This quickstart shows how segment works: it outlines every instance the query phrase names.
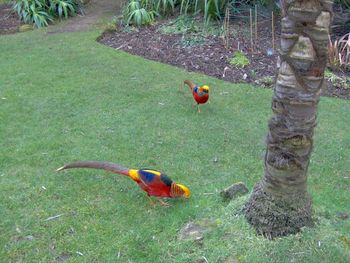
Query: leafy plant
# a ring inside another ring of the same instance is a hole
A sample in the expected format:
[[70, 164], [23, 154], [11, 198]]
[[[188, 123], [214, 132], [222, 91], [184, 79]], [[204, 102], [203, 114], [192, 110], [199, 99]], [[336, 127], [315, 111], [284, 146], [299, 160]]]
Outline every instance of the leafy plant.
[[189, 8], [191, 5], [191, 0], [180, 0], [180, 14], [183, 15], [187, 15], [189, 10]]
[[203, 14], [203, 19], [205, 24], [208, 25], [209, 21], [213, 19], [221, 19], [224, 12], [225, 8], [229, 2], [228, 0], [205, 0], [201, 1], [197, 0], [180, 0], [180, 14], [197, 14], [198, 12], [202, 12]]
[[350, 33], [347, 33], [337, 40], [336, 39], [333, 43], [329, 36], [328, 55], [328, 63], [331, 68], [336, 68], [344, 66], [345, 67], [349, 67], [350, 63]]
[[187, 47], [200, 46], [205, 44], [205, 39], [204, 37], [200, 35], [196, 36], [189, 36], [187, 37], [184, 35], [181, 40], [181, 44], [183, 47]]
[[216, 0], [205, 0], [204, 3], [204, 20], [205, 24], [208, 24], [211, 19], [216, 17], [220, 18], [220, 12], [218, 8], [218, 1]]
[[13, 8], [16, 12], [20, 19], [21, 20], [25, 23], [31, 24], [34, 23], [38, 28], [43, 27], [48, 25], [48, 22], [53, 20], [53, 17], [46, 11], [48, 8], [46, 1], [47, 0], [16, 0], [18, 1], [14, 3]]
[[136, 26], [148, 25], [152, 23], [154, 20], [155, 15], [157, 15], [156, 11], [153, 10], [149, 11], [146, 9], [149, 4], [147, 1], [143, 2], [142, 2], [138, 0], [132, 0], [124, 9], [124, 21], [125, 19], [127, 25], [132, 24]]
[[[188, 15], [190, 14], [195, 15], [199, 13], [203, 14], [203, 19], [205, 26], [208, 26], [210, 21], [215, 20], [222, 20], [226, 9], [228, 7], [232, 10], [236, 10], [237, 12], [233, 11], [232, 14], [239, 13], [241, 9], [246, 11], [255, 4], [268, 7], [271, 6], [275, 6], [273, 0], [202, 0], [130, 0], [124, 11], [124, 17], [126, 21], [131, 21], [135, 20], [141, 21], [139, 25], [148, 24], [148, 22], [142, 23], [143, 20], [148, 21], [148, 16], [161, 15], [166, 15], [174, 12], [175, 7], [179, 6], [180, 15]], [[142, 7], [144, 10], [141, 11]]]
[[249, 64], [250, 62], [246, 55], [243, 52], [239, 51], [235, 51], [232, 58], [229, 61], [230, 64], [233, 65], [240, 67], [243, 67]]
[[63, 18], [64, 16], [66, 19], [69, 15], [73, 15], [81, 10], [80, 4], [74, 0], [16, 0], [13, 7], [18, 16], [24, 23], [33, 24], [38, 28], [47, 26], [49, 22], [52, 22], [55, 17]]
[[350, 66], [350, 33], [348, 33], [346, 34], [340, 38], [338, 42], [340, 65]]
[[127, 25], [121, 28], [122, 32], [129, 33], [135, 32], [139, 32], [139, 29], [136, 27], [131, 26]]
[[152, 11], [149, 12], [145, 10], [147, 9], [141, 8], [136, 10], [135, 10], [132, 12], [130, 14], [127, 21], [128, 24], [132, 21], [136, 26], [147, 25], [154, 21], [154, 12]]
[[[115, 17], [107, 23], [104, 27], [104, 28], [103, 32], [108, 33], [113, 32], [117, 30], [118, 20], [118, 19], [119, 18]], [[101, 35], [99, 38], [99, 40], [101, 36], [102, 37]]]
[[339, 66], [340, 62], [339, 63], [339, 58], [338, 53], [339, 55], [338, 48], [338, 42], [336, 39], [333, 43], [330, 37], [329, 35], [328, 53], [328, 63], [330, 67], [335, 68]]
[[52, 15], [55, 16], [57, 15], [60, 18], [64, 17], [66, 18], [70, 15], [74, 15], [76, 14], [78, 9], [79, 9], [79, 6], [76, 1], [75, 3], [73, 0], [50, 0], [49, 3], [49, 10]]
[[175, 1], [173, 0], [153, 0], [154, 2], [155, 9], [154, 11], [158, 12], [156, 13], [161, 13], [166, 14], [170, 12], [173, 13], [174, 11], [175, 5]]
[[340, 77], [335, 74], [331, 71], [327, 69], [325, 72], [324, 76], [326, 80], [327, 80], [333, 84], [333, 86], [337, 87], [341, 87], [345, 89], [349, 89], [350, 87], [350, 79], [348, 78], [346, 78]]
[[[240, 14], [240, 12], [246, 12], [250, 8], [256, 4], [268, 8], [272, 7], [276, 9], [276, 3], [272, 0], [130, 0], [124, 9], [124, 17], [125, 21], [132, 21], [138, 17], [138, 21], [148, 20], [148, 16], [162, 15], [166, 15], [174, 12], [175, 7], [179, 7], [180, 15], [194, 15], [201, 13], [203, 16], [204, 25], [208, 27], [210, 21], [215, 20], [221, 21], [223, 18], [227, 7], [231, 10], [231, 14]], [[140, 25], [149, 23], [141, 23]], [[132, 16], [136, 18], [129, 18]], [[143, 8], [143, 11], [139, 10]], [[146, 18], [142, 18], [143, 15]]]
[[334, 73], [327, 69], [326, 71], [325, 69], [324, 77], [328, 80], [333, 83], [335, 83], [336, 79], [338, 78]]
[[160, 31], [164, 33], [174, 33], [176, 34], [180, 33], [184, 34], [189, 33], [195, 33], [199, 32], [200, 28], [196, 25], [195, 21], [192, 16], [182, 15], [180, 15], [174, 20], [169, 23], [168, 24], [161, 27]]
[[257, 80], [256, 83], [261, 86], [265, 88], [272, 88], [274, 83], [274, 77], [272, 76], [266, 76], [262, 78]]

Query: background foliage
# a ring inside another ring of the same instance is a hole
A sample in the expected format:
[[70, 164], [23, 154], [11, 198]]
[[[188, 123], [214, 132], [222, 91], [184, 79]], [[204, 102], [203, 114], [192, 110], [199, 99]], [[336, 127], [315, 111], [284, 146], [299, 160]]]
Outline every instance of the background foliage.
[[[202, 14], [204, 23], [207, 24], [212, 20], [219, 20], [223, 19], [226, 7], [230, 9], [232, 15], [241, 16], [244, 11], [246, 16], [247, 9], [248, 10], [256, 4], [265, 7], [275, 7], [274, 1], [270, 0], [258, 0], [254, 1], [250, 0], [130, 0], [126, 5], [124, 9], [124, 18], [127, 24], [131, 23], [137, 26], [148, 24], [153, 21], [155, 16], [165, 16], [171, 14], [176, 10], [182, 15]], [[146, 13], [153, 14], [147, 16]], [[136, 11], [143, 9], [143, 11]]]
[[80, 0], [15, 0], [13, 7], [20, 19], [25, 23], [29, 24], [33, 24], [38, 28], [46, 26], [56, 18], [62, 19], [63, 18], [68, 18], [68, 16], [72, 16], [81, 11], [81, 4]]

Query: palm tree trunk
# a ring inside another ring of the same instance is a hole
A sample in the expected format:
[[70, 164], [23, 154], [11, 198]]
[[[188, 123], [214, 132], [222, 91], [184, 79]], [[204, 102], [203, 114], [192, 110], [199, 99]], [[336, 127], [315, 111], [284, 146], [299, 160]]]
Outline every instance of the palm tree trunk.
[[307, 172], [313, 145], [313, 135], [316, 124], [316, 115], [321, 89], [324, 84], [324, 71], [326, 67], [327, 57], [328, 34], [332, 15], [332, 1], [324, 0], [281, 0], [282, 15], [281, 26], [281, 44], [279, 60], [277, 64], [278, 73], [272, 100], [272, 107], [273, 115], [269, 122], [269, 131], [267, 137], [267, 146], [265, 158], [265, 170], [264, 177], [254, 188], [249, 200], [245, 206], [245, 214], [248, 222], [256, 228], [257, 232], [271, 238], [298, 232], [302, 226], [312, 225], [311, 210], [311, 199], [307, 191]]

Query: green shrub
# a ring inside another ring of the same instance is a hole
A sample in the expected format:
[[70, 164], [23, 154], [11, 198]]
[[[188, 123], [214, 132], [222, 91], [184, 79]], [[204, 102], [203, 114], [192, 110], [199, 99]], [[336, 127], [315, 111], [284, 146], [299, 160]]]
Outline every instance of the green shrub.
[[53, 20], [53, 17], [47, 12], [48, 6], [46, 0], [18, 0], [14, 3], [13, 7], [20, 19], [21, 20], [25, 23], [30, 24], [34, 23], [38, 28], [43, 27], [48, 25], [48, 22]]
[[78, 2], [76, 2], [73, 0], [49, 0], [49, 12], [54, 16], [56, 16], [60, 18], [65, 17], [66, 19], [70, 15], [72, 16], [76, 14], [80, 7], [79, 6]]
[[348, 33], [337, 39], [336, 39], [333, 43], [329, 35], [328, 54], [328, 66], [332, 68], [333, 69], [338, 69], [338, 71], [341, 67], [346, 68], [350, 68], [350, 33]]
[[129, 14], [127, 22], [129, 24], [131, 23], [137, 26], [146, 25], [151, 24], [154, 20], [154, 12], [152, 11], [146, 11], [146, 9], [142, 8], [134, 10]]
[[179, 0], [180, 9], [180, 13], [183, 14], [191, 14], [189, 13], [195, 14], [199, 12], [203, 13], [203, 19], [206, 25], [207, 24], [208, 24], [210, 20], [215, 19], [221, 19], [226, 7], [229, 2], [228, 0], [201, 0], [203, 1], [195, 0], [196, 1], [190, 0]]
[[163, 33], [185, 34], [192, 33], [197, 33], [201, 30], [200, 29], [196, 24], [194, 20], [191, 16], [183, 15], [181, 15], [177, 17], [177, 18], [166, 25], [162, 26], [159, 30]]
[[332, 70], [326, 69], [324, 74], [324, 78], [330, 82], [331, 82], [333, 86], [338, 87], [340, 87], [344, 89], [349, 89], [350, 87], [350, 78], [339, 77], [331, 71]]
[[127, 0], [129, 1], [124, 10], [124, 21], [133, 21], [134, 24], [140, 25], [149, 24], [149, 20], [156, 15], [167, 15], [174, 12], [175, 7], [179, 7], [180, 15], [186, 15], [202, 13], [205, 26], [208, 26], [210, 21], [215, 20], [223, 20], [226, 8], [230, 9], [232, 14], [239, 14], [243, 11], [245, 12], [256, 4], [268, 8], [272, 7], [276, 8], [275, 1], [271, 0], [198, 0]]
[[146, 1], [133, 0], [124, 8], [123, 12], [124, 20], [125, 20], [127, 25], [131, 24], [137, 26], [147, 25], [151, 24], [154, 20], [155, 15], [158, 13], [154, 10], [147, 11], [150, 2]]
[[155, 7], [155, 11], [158, 13], [166, 14], [171, 13], [175, 12], [174, 11], [175, 4], [176, 0], [152, 0], [152, 2]]
[[181, 40], [181, 42], [180, 42], [182, 47], [191, 47], [204, 45], [206, 42], [204, 37], [200, 35], [188, 36], [186, 36], [184, 35]]
[[33, 24], [38, 28], [47, 26], [51, 22], [56, 18], [66, 18], [69, 16], [75, 15], [77, 12], [81, 11], [80, 3], [75, 0], [15, 0], [13, 7], [13, 9], [17, 14], [20, 19], [25, 23], [29, 24]]
[[250, 62], [246, 55], [243, 52], [239, 51], [235, 51], [232, 58], [229, 61], [230, 64], [233, 65], [240, 67], [243, 67], [249, 64]]
[[203, 13], [203, 19], [206, 25], [212, 20], [222, 20], [224, 17], [226, 8], [229, 8], [231, 15], [235, 15], [242, 16], [242, 13], [247, 13], [247, 11], [255, 5], [266, 8], [271, 8], [276, 9], [277, 6], [275, 0], [199, 0], [179, 0], [180, 12], [186, 14], [191, 13], [195, 13], [199, 12]]

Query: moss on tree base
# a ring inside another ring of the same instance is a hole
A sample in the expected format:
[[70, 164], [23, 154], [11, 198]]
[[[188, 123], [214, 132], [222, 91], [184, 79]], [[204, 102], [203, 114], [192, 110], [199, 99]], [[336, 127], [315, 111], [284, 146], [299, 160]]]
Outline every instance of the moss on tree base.
[[292, 195], [276, 196], [264, 191], [260, 182], [254, 188], [249, 200], [245, 205], [244, 210], [247, 221], [256, 229], [257, 233], [265, 236], [270, 239], [281, 236], [298, 233], [303, 226], [312, 226], [313, 224], [311, 214], [311, 198], [307, 192], [301, 195]]

